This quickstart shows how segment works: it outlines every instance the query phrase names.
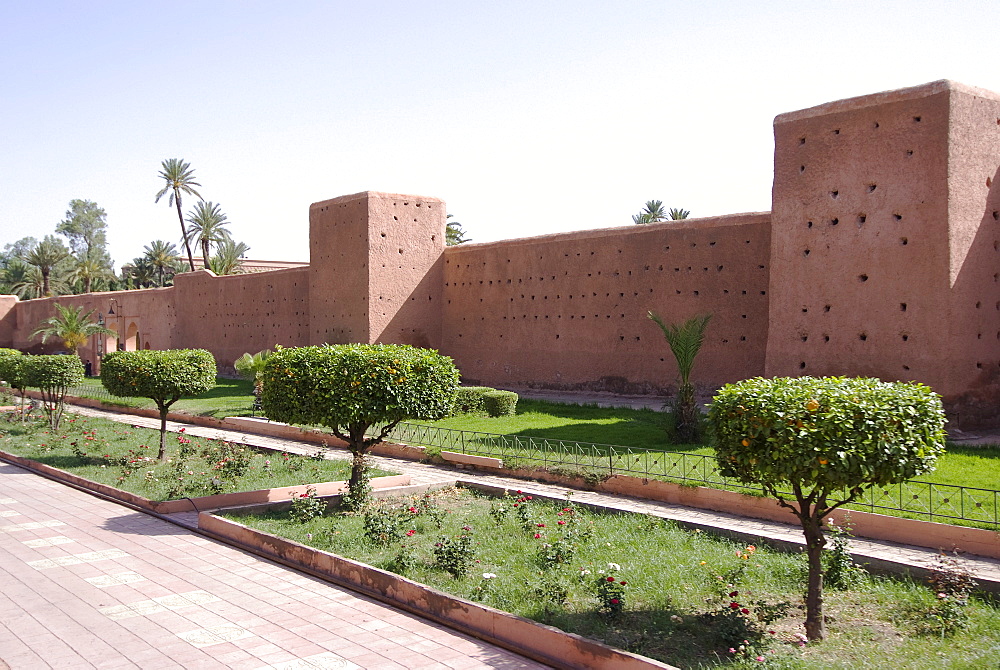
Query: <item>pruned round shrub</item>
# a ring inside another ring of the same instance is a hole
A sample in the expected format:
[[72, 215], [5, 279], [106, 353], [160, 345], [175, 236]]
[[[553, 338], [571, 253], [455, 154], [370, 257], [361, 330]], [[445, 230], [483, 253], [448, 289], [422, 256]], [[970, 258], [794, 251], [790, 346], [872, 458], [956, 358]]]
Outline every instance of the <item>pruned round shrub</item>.
[[203, 349], [119, 351], [109, 353], [102, 361], [101, 372], [102, 385], [114, 396], [151, 398], [156, 404], [161, 418], [159, 460], [165, 460], [165, 443], [166, 419], [170, 406], [180, 398], [202, 394], [215, 386], [217, 370], [215, 360], [211, 353]]
[[924, 384], [881, 381], [868, 378], [753, 378], [721, 388], [709, 410], [710, 428], [721, 474], [749, 483], [821, 482], [832, 490], [853, 488], [861, 484], [880, 485], [906, 480], [931, 468], [944, 449], [944, 414], [940, 397]]
[[24, 355], [16, 349], [0, 348], [0, 378], [14, 389], [24, 389], [23, 377]]
[[45, 411], [49, 415], [50, 427], [54, 430], [58, 429], [63, 409], [63, 401], [68, 389], [83, 382], [84, 378], [84, 367], [79, 357], [72, 355], [36, 355], [24, 357], [22, 380], [25, 387], [36, 387], [41, 391]]
[[492, 417], [508, 416], [516, 414], [516, 409], [519, 398], [518, 394], [510, 391], [492, 389], [483, 394], [483, 406], [487, 414]]

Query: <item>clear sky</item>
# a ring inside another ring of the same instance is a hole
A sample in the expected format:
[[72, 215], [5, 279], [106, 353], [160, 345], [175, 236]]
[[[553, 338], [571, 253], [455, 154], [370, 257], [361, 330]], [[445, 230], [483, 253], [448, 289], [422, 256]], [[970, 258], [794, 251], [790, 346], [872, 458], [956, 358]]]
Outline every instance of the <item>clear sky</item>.
[[191, 162], [205, 199], [220, 203], [235, 238], [249, 243], [251, 259], [308, 260], [308, 205], [313, 202], [366, 190], [441, 197], [475, 242], [627, 224], [648, 198], [703, 216], [770, 209], [774, 115], [839, 99], [946, 78], [1000, 92], [996, 39], [1000, 5], [996, 0], [764, 2], [693, 0], [614, 2], [544, 0], [491, 2], [178, 0], [173, 2], [0, 0], [0, 246], [29, 234], [39, 238], [54, 231], [72, 198], [93, 199], [108, 212], [110, 250], [118, 267], [155, 239], [179, 242], [179, 224], [165, 200], [154, 203], [161, 160], [177, 156]]

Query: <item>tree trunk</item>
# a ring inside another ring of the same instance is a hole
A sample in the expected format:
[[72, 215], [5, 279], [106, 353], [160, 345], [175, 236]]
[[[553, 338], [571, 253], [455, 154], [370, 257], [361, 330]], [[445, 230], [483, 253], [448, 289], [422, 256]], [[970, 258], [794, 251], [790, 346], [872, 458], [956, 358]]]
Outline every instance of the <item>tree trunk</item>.
[[165, 438], [167, 417], [169, 409], [167, 406], [160, 406], [158, 407], [160, 414], [160, 441], [159, 446], [158, 459], [161, 463], [166, 461], [166, 457]]
[[184, 223], [181, 207], [181, 199], [179, 193], [175, 195], [175, 202], [178, 215], [182, 232], [182, 236], [184, 243], [189, 263], [190, 271], [195, 271], [193, 256], [188, 238], [185, 224]]
[[823, 578], [822, 555], [826, 540], [822, 527], [820, 519], [811, 516], [805, 519], [801, 519], [807, 546], [808, 570], [808, 581], [806, 601], [806, 618], [805, 625], [807, 639], [819, 641], [825, 639], [825, 624], [823, 610]]
[[207, 239], [201, 240], [203, 256], [204, 268], [209, 270], [210, 266], [209, 260], [210, 254], [209, 243]]

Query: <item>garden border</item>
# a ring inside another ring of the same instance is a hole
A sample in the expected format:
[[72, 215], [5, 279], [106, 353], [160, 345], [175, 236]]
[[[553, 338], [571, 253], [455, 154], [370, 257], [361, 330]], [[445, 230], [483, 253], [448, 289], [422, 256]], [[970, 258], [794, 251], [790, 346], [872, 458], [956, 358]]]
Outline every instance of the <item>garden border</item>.
[[595, 670], [641, 670], [656, 669], [678, 670], [676, 667], [478, 603], [453, 596], [423, 584], [383, 570], [218, 517], [209, 511], [198, 514], [198, 530], [236, 546], [368, 596], [557, 668], [591, 668]]

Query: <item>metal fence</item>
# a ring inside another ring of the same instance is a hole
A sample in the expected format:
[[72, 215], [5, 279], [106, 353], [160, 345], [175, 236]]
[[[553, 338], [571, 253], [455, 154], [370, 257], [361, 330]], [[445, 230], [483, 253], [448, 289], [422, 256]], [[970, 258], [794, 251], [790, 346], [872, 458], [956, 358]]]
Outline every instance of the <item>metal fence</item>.
[[[713, 456], [573, 441], [448, 429], [402, 422], [389, 434], [389, 439], [415, 445], [436, 447], [442, 450], [502, 459], [506, 467], [533, 466], [567, 471], [585, 476], [629, 475], [750, 493], [763, 493], [762, 489], [720, 476]], [[868, 489], [849, 509], [944, 522], [952, 522], [1000, 530], [1000, 491], [920, 481], [910, 481], [897, 485]]]

